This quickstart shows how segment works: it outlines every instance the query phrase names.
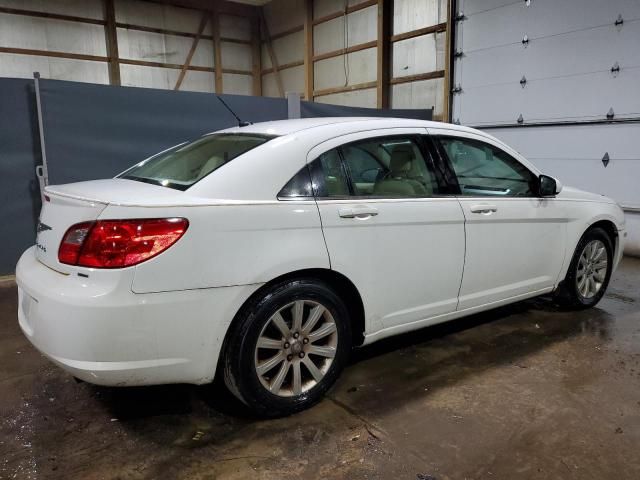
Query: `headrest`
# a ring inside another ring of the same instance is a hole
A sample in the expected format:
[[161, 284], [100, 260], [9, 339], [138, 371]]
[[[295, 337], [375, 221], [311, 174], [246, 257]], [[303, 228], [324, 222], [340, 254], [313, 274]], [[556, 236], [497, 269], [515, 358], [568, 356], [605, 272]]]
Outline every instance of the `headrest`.
[[412, 162], [414, 158], [414, 153], [412, 145], [408, 144], [401, 144], [394, 146], [391, 155], [389, 168], [392, 175], [404, 174], [410, 170]]

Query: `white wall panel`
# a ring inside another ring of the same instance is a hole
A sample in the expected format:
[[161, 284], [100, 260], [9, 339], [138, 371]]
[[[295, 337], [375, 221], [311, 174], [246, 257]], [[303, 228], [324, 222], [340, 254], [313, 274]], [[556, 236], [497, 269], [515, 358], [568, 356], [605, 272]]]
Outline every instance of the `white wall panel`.
[[341, 49], [347, 47], [376, 40], [377, 36], [377, 7], [373, 6], [351, 13], [346, 16], [346, 31], [345, 28], [345, 18], [344, 16], [319, 24], [314, 27], [314, 54], [320, 54]]
[[376, 108], [377, 94], [375, 87], [371, 89], [367, 89], [321, 96], [315, 98], [315, 102], [357, 107]]
[[[179, 76], [180, 70], [174, 69], [121, 64], [120, 68], [121, 74], [121, 81], [123, 86], [130, 86], [163, 89], [173, 89]], [[209, 72], [188, 71], [180, 90], [189, 91], [214, 92], [214, 74]]]
[[[302, 66], [281, 70], [280, 73], [285, 93], [288, 92], [296, 92], [303, 93], [304, 89], [304, 67]], [[270, 74], [264, 75], [262, 80], [263, 96], [280, 97], [275, 77], [275, 74], [271, 73]]]
[[442, 115], [444, 88], [444, 81], [441, 77], [437, 79], [424, 80], [393, 85], [391, 87], [391, 104], [392, 108], [430, 108], [434, 107], [434, 115]]
[[231, 38], [243, 40], [251, 40], [251, 23], [249, 18], [232, 15], [219, 15], [220, 29], [220, 33], [221, 37]]
[[27, 55], [23, 55], [0, 53], [0, 77], [33, 78], [33, 72], [39, 71], [42, 78], [102, 84], [109, 84], [109, 79], [107, 62], [99, 62]]
[[104, 56], [106, 55], [106, 43], [104, 29], [101, 25], [94, 25], [90, 24], [8, 14], [0, 14], [0, 46], [43, 50], [60, 51], [64, 52]]
[[265, 19], [268, 25], [270, 34], [272, 35], [303, 25], [305, 16], [304, 11], [305, 0], [273, 0], [264, 6]]
[[250, 45], [227, 42], [221, 42], [221, 59], [223, 68], [252, 71], [252, 50]]
[[393, 34], [398, 34], [446, 22], [447, 10], [447, 4], [446, 0], [395, 0], [393, 4], [394, 9], [393, 14]]
[[371, 48], [346, 55], [346, 60], [344, 55], [322, 60], [315, 62], [314, 75], [314, 86], [316, 90], [328, 88], [359, 84], [376, 80], [377, 70], [376, 71], [377, 48]]
[[344, 11], [346, 5], [351, 6], [356, 5], [363, 2], [364, 0], [319, 0], [312, 2], [314, 3], [313, 7], [314, 13], [313, 11], [314, 18], [319, 18], [338, 12]]
[[0, 6], [34, 11], [76, 16], [81, 17], [97, 19], [103, 19], [104, 15], [103, 0], [59, 0], [55, 1], [49, 0], [0, 0]]
[[393, 43], [393, 53], [392, 57], [393, 61], [393, 77], [400, 77], [439, 70], [443, 70], [445, 66], [445, 50], [446, 34], [443, 33], [425, 35]]
[[[184, 64], [193, 43], [193, 38], [118, 28], [117, 30], [119, 54], [120, 58], [178, 64]], [[204, 39], [200, 39], [190, 65], [209, 67], [213, 67], [213, 41]]]
[[[197, 10], [177, 7], [139, 0], [115, 0], [116, 22], [124, 23], [193, 33], [197, 32], [203, 13]], [[211, 34], [211, 24], [210, 20], [207, 24], [204, 34]]]
[[225, 73], [223, 76], [223, 90], [225, 94], [252, 95], [253, 80], [252, 77], [248, 75], [230, 74]]
[[[301, 61], [304, 57], [304, 33], [302, 31], [275, 39], [272, 43], [273, 48], [278, 64], [282, 65], [296, 61]], [[263, 68], [271, 68], [271, 61], [265, 45], [263, 48]]]

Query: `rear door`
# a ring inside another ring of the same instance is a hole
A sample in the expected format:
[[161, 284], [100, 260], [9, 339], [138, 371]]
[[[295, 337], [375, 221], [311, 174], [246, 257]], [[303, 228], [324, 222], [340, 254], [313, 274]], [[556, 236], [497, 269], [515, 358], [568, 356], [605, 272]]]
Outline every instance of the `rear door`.
[[323, 143], [309, 152], [308, 159], [332, 269], [344, 274], [354, 282], [363, 297], [367, 322], [366, 334], [385, 328], [401, 330], [410, 329], [409, 324], [455, 311], [462, 272], [464, 253], [464, 217], [459, 203], [455, 197], [445, 197], [446, 185], [424, 143], [425, 128], [404, 128], [363, 132], [344, 136]]
[[466, 255], [458, 309], [461, 310], [547, 290], [554, 287], [564, 259], [567, 221], [565, 208], [554, 198], [540, 198], [537, 193], [538, 175], [501, 148], [497, 142], [475, 134], [457, 131], [434, 129], [432, 137], [441, 155], [447, 159], [459, 184], [459, 198], [466, 221]]

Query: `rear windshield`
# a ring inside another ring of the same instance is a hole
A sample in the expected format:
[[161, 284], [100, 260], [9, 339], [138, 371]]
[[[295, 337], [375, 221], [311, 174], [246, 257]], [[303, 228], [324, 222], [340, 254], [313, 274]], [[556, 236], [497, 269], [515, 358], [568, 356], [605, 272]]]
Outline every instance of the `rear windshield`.
[[246, 134], [215, 134], [206, 136], [192, 142], [179, 145], [152, 157], [136, 165], [117, 177], [144, 182], [181, 190], [185, 190], [226, 163], [273, 138], [269, 136]]

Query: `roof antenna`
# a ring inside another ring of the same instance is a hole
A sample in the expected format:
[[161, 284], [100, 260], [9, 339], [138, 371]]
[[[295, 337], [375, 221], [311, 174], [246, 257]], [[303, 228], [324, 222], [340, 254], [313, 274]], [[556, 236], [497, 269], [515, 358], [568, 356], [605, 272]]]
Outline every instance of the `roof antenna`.
[[245, 127], [253, 124], [251, 123], [253, 122], [246, 121], [242, 121], [236, 114], [220, 96], [216, 95], [218, 99], [231, 114], [235, 117], [238, 122], [238, 126], [241, 127]]

